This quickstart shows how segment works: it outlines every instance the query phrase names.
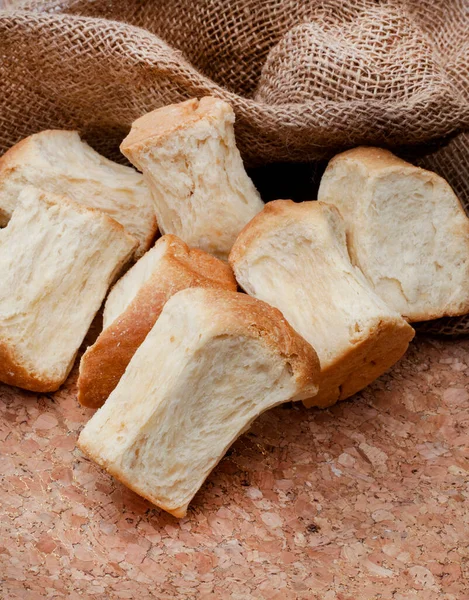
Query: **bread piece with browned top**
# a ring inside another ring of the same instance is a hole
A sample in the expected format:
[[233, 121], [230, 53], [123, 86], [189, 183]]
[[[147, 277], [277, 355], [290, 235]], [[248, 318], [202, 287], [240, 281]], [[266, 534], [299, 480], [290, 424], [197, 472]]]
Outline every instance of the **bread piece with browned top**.
[[87, 349], [81, 360], [78, 384], [78, 398], [80, 403], [88, 407], [97, 408], [101, 406], [118, 383], [132, 357], [157, 320], [167, 300], [177, 292], [189, 287], [208, 287], [236, 291], [237, 285], [231, 267], [216, 258], [198, 249], [191, 249], [177, 237], [172, 235], [165, 235], [114, 285], [106, 301], [103, 322], [103, 331], [93, 345]]
[[17, 205], [6, 228], [0, 230], [0, 381], [38, 392], [54, 391], [64, 382], [73, 364], [77, 352], [95, 315], [99, 309], [109, 287], [133, 254], [137, 245], [136, 239], [127, 234], [121, 225], [100, 211], [89, 209], [69, 199], [28, 187], [20, 193]]
[[133, 164], [143, 172], [152, 194], [160, 228], [165, 233], [175, 234], [189, 245], [206, 251], [225, 260], [237, 235], [247, 222], [264, 207], [257, 191], [245, 171], [241, 157], [236, 145], [233, 125], [235, 118], [231, 105], [221, 100], [211, 97], [205, 97], [200, 100], [194, 99], [161, 108], [143, 116], [133, 123], [131, 131], [121, 144], [121, 150]]
[[184, 516], [191, 500], [208, 475], [238, 436], [247, 429], [258, 415], [270, 408], [287, 400], [308, 397], [316, 392], [319, 373], [319, 363], [315, 351], [286, 321], [278, 310], [245, 294], [215, 289], [191, 288], [179, 292], [169, 299], [154, 326], [134, 355], [119, 383], [107, 400], [82, 430], [78, 444], [85, 453], [126, 485], [158, 506], [178, 517]]
[[457, 197], [447, 182], [435, 173], [413, 166], [386, 150], [368, 147], [360, 147], [338, 155], [331, 160], [322, 178], [318, 194], [319, 200], [333, 204], [338, 207], [346, 223], [348, 244], [352, 262], [360, 268], [376, 293], [391, 307], [411, 322], [469, 313], [469, 221]]
[[17, 203], [20, 192], [27, 185], [32, 185], [44, 191], [66, 196], [87, 207], [101, 210], [121, 224], [139, 243], [136, 253], [137, 257], [143, 254], [151, 245], [157, 232], [156, 217], [150, 194], [141, 174], [129, 167], [120, 165], [105, 158], [80, 139], [79, 134], [75, 131], [57, 130], [46, 130], [29, 136], [8, 150], [0, 159], [0, 227], [6, 225]]
[[327, 406], [349, 397], [369, 384], [401, 358], [414, 334], [413, 330], [399, 314], [389, 308], [372, 290], [358, 268], [352, 266], [347, 250], [344, 224], [339, 212], [334, 206], [318, 202], [304, 202], [297, 205], [288, 199], [268, 203], [265, 208], [240, 234], [230, 254], [230, 261], [239, 284], [250, 294], [280, 309], [287, 320], [317, 351], [321, 364], [321, 378], [318, 395], [304, 402], [308, 406]]

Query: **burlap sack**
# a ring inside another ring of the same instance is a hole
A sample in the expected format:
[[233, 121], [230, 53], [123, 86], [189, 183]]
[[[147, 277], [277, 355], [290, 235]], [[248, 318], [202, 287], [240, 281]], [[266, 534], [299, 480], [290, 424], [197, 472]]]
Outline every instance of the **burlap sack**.
[[[112, 158], [122, 160], [117, 147], [135, 118], [154, 108], [192, 96], [214, 94], [231, 102], [237, 114], [236, 137], [247, 164], [256, 165], [277, 161], [317, 161], [358, 143], [388, 146], [447, 177], [465, 204], [469, 206], [469, 137], [464, 131], [469, 130], [469, 14], [467, 0], [72, 0], [14, 2], [17, 9], [0, 12], [0, 153], [28, 134], [46, 128], [76, 128], [97, 149]], [[469, 319], [429, 324], [430, 330], [453, 334], [469, 331]]]

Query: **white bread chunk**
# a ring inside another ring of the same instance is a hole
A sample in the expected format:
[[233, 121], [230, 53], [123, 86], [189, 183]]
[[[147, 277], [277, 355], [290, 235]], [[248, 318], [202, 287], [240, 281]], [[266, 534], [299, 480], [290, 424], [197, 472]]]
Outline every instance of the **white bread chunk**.
[[0, 381], [37, 392], [54, 391], [64, 382], [73, 364], [77, 352], [112, 282], [135, 251], [137, 243], [118, 223], [100, 211], [89, 209], [66, 198], [28, 187], [19, 194], [17, 206], [6, 228], [0, 230]]
[[231, 106], [224, 101], [211, 97], [205, 97], [200, 100], [195, 99], [158, 109], [134, 121], [131, 131], [121, 144], [121, 151], [144, 174], [152, 194], [160, 228], [165, 233], [175, 234], [192, 247], [197, 247], [222, 259], [226, 259], [237, 235], [247, 222], [263, 208], [263, 203], [255, 187], [245, 171], [241, 157], [236, 145], [233, 125], [235, 117]]
[[391, 307], [411, 322], [469, 313], [469, 221], [458, 199], [447, 182], [435, 173], [416, 167], [398, 158], [388, 151], [377, 148], [360, 147], [338, 155], [330, 161], [321, 181], [318, 196], [319, 200], [337, 205], [346, 223], [349, 250], [353, 263], [359, 267], [377, 294]]
[[208, 287], [237, 291], [237, 284], [232, 271], [228, 265], [215, 257], [198, 249], [190, 249], [182, 240], [172, 235], [165, 235], [158, 240], [153, 248], [144, 255], [114, 286], [109, 294], [105, 304], [103, 330], [93, 345], [89, 347], [82, 357], [78, 382], [78, 399], [81, 404], [95, 409], [101, 406], [118, 383], [136, 350], [140, 346], [158, 318], [167, 300], [177, 292], [189, 287]]
[[317, 351], [322, 371], [318, 395], [304, 402], [306, 406], [327, 406], [349, 397], [369, 384], [401, 358], [414, 334], [413, 330], [399, 314], [392, 310], [374, 293], [359, 270], [351, 264], [347, 250], [344, 224], [338, 210], [331, 205], [312, 201], [296, 204], [287, 199], [268, 203], [265, 208], [241, 233], [231, 251], [230, 260], [238, 282], [246, 292], [278, 308], [296, 331], [302, 335]]
[[81, 140], [77, 131], [46, 130], [26, 138], [6, 152], [0, 160], [0, 227], [6, 225], [17, 203], [19, 194], [26, 185], [32, 185], [47, 192], [63, 195], [85, 206], [103, 211], [123, 226], [139, 243], [136, 255], [140, 256], [149, 248], [157, 232], [156, 217], [150, 194], [142, 175], [131, 168], [117, 164], [102, 156]]
[[315, 394], [319, 374], [319, 363], [313, 348], [294, 331], [277, 310], [244, 294], [216, 289], [190, 288], [179, 292], [169, 299], [156, 323], [133, 357], [118, 385], [83, 429], [78, 444], [85, 453], [126, 485], [158, 506], [178, 517], [184, 516], [191, 500], [206, 478], [236, 438], [249, 427], [253, 420], [264, 411], [290, 399]]

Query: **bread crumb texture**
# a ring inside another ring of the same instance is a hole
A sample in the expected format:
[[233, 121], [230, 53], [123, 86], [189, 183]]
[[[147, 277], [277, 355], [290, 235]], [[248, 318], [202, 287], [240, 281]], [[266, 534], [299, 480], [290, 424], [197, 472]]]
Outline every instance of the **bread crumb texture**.
[[235, 118], [233, 110], [227, 102], [211, 97], [191, 99], [179, 104], [163, 107], [145, 115], [133, 123], [131, 132], [121, 144], [121, 151], [144, 174], [152, 195], [159, 225], [163, 232], [176, 235], [192, 247], [198, 247], [222, 259], [226, 259], [238, 233], [264, 206], [257, 190], [245, 171], [242, 159], [236, 145], [233, 125]]
[[317, 199], [337, 205], [346, 222], [349, 250], [353, 263], [360, 268], [375, 291], [388, 305], [412, 322], [434, 319], [441, 317], [463, 315], [469, 312], [469, 221], [460, 202], [446, 180], [434, 173], [409, 164], [383, 149], [360, 147], [335, 156], [330, 162], [321, 181]]

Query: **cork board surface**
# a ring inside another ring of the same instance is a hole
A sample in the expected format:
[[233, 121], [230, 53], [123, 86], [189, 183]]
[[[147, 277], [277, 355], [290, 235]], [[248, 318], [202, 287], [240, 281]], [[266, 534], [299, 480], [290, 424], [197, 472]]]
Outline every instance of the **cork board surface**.
[[266, 413], [240, 438], [208, 479], [183, 520], [170, 517], [125, 488], [84, 457], [75, 447], [78, 432], [93, 412], [80, 407], [75, 398], [76, 368], [63, 389], [53, 395], [37, 395], [0, 385], [0, 462], [1, 484], [0, 555], [1, 597], [7, 599], [143, 599], [286, 600], [302, 599], [341, 600], [383, 599], [404, 600], [463, 600], [469, 598], [469, 504], [469, 340], [441, 340], [422, 338], [413, 343], [409, 352], [395, 368], [355, 398], [324, 411], [288, 404]]

